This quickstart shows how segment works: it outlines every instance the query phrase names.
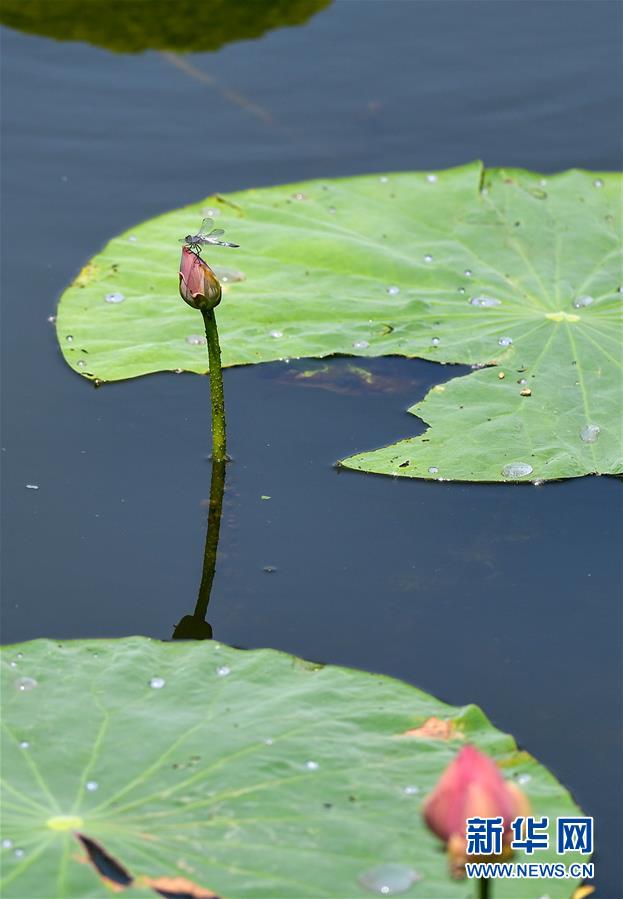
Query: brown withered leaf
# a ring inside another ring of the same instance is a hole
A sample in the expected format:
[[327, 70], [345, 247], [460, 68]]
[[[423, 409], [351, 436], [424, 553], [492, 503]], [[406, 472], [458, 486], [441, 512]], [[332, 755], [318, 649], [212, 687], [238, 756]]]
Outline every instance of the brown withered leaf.
[[149, 887], [165, 899], [224, 899], [213, 892], [183, 877], [160, 877], [156, 878], [141, 878], [141, 884]]
[[103, 848], [99, 843], [83, 834], [75, 833], [76, 837], [87, 852], [88, 859], [106, 885], [114, 892], [121, 892], [133, 883], [133, 878], [126, 869]]
[[582, 885], [576, 889], [573, 894], [572, 899], [584, 899], [595, 892], [595, 887], [591, 885]]
[[445, 720], [433, 716], [427, 719], [420, 727], [408, 730], [400, 736], [419, 739], [440, 740], [463, 739], [463, 734], [457, 731], [455, 722], [451, 720]]

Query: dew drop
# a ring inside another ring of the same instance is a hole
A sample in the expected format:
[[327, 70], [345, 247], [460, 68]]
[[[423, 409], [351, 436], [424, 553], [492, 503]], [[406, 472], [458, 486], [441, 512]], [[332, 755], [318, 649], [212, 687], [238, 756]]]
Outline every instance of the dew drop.
[[28, 741], [24, 740], [19, 742], [19, 747], [22, 749], [27, 749], [30, 747], [30, 743]]
[[598, 178], [593, 181], [593, 186], [596, 188], [602, 188], [604, 184], [603, 180], [599, 178]]
[[265, 745], [270, 746], [274, 745], [273, 744], [273, 740], [272, 738], [268, 738], [264, 740]]
[[8, 849], [12, 848], [13, 844], [12, 840], [8, 838], [6, 838], [2, 840], [1, 844], [2, 848]]
[[224, 665], [222, 666], [217, 667], [216, 672], [217, 676], [221, 677], [225, 677], [229, 675], [231, 673], [231, 669], [227, 666]]
[[504, 466], [502, 470], [503, 476], [510, 479], [515, 479], [527, 476], [532, 473], [533, 467], [529, 464], [525, 462], [512, 462]]
[[468, 269], [465, 269], [464, 271], [464, 275], [467, 277], [471, 277], [473, 273], [472, 270]]
[[382, 183], [387, 183], [389, 179], [388, 178], [387, 176], [380, 176], [379, 178], [379, 182]]
[[440, 338], [438, 337], [432, 337], [431, 340], [431, 345], [435, 346], [439, 345], [440, 341]]
[[406, 892], [419, 878], [417, 872], [409, 866], [401, 863], [386, 863], [366, 871], [358, 877], [359, 884], [366, 889], [387, 896], [396, 895]]
[[406, 795], [415, 795], [419, 793], [420, 792], [420, 788], [416, 786], [412, 785], [407, 785], [409, 786], [404, 787], [403, 792]]
[[149, 682], [149, 686], [154, 689], [160, 689], [164, 687], [166, 682], [165, 679], [159, 676], [156, 676], [151, 678]]
[[584, 295], [574, 299], [572, 303], [573, 308], [577, 309], [586, 307], [592, 304], [594, 301], [593, 297], [589, 295]]
[[96, 791], [99, 787], [99, 784], [95, 781], [87, 781], [85, 784], [85, 788], [88, 792], [92, 792]]
[[470, 297], [469, 304], [478, 307], [492, 307], [496, 306], [501, 305], [501, 301], [495, 298], [482, 295]]
[[527, 384], [527, 379], [525, 378], [521, 378], [517, 380], [517, 384], [518, 384], [523, 386]]
[[24, 857], [25, 855], [25, 850], [19, 847], [14, 850], [14, 854], [16, 858], [20, 859]]
[[424, 257], [424, 262], [428, 263], [432, 263], [433, 261], [433, 256], [430, 254], [426, 254]]
[[201, 335], [193, 334], [186, 337], [186, 342], [190, 345], [195, 346], [204, 345], [206, 342], [206, 338]]
[[498, 344], [503, 347], [507, 347], [511, 345], [512, 345], [513, 341], [511, 337], [502, 337], [498, 339]]
[[526, 774], [522, 774], [518, 775], [517, 779], [517, 783], [521, 785], [525, 785], [529, 783], [532, 779], [530, 774], [524, 773]]
[[124, 301], [125, 297], [122, 293], [116, 292], [106, 294], [105, 299], [106, 303], [116, 304], [120, 303]]
[[37, 490], [39, 489], [39, 485], [33, 484], [26, 484], [25, 487], [30, 490]]
[[15, 688], [20, 692], [28, 692], [33, 690], [38, 686], [38, 682], [34, 678], [28, 677], [23, 677], [16, 680], [15, 684]]
[[600, 431], [600, 426], [593, 424], [585, 424], [580, 431], [580, 436], [583, 442], [588, 443], [595, 443], [599, 437]]
[[353, 342], [352, 346], [356, 349], [365, 349], [369, 347], [369, 342], [365, 340], [360, 340]]
[[67, 342], [73, 342], [74, 338], [73, 335], [66, 335], [65, 339], [66, 339]]
[[208, 208], [203, 211], [205, 212], [204, 213], [205, 217], [214, 218], [218, 217], [221, 213], [219, 209], [212, 208]]
[[390, 295], [396, 295], [400, 292], [400, 288], [397, 286], [394, 285], [387, 287], [387, 293]]
[[283, 337], [283, 332], [279, 330], [273, 330], [268, 333], [271, 338], [278, 339], [282, 337]]
[[437, 182], [438, 178], [439, 177], [435, 174], [431, 173], [432, 174], [427, 174], [426, 179], [429, 183], [433, 183]]
[[314, 761], [310, 760], [305, 763], [305, 767], [309, 770], [316, 770], [319, 768], [319, 764]]
[[79, 359], [76, 364], [77, 364], [77, 367], [82, 368], [84, 368], [86, 364], [85, 360], [81, 359]]
[[17, 663], [14, 661], [12, 661], [9, 663], [10, 667], [15, 668], [17, 667]]
[[431, 466], [428, 468], [428, 472], [431, 474], [437, 474], [439, 470], [439, 468], [435, 466]]

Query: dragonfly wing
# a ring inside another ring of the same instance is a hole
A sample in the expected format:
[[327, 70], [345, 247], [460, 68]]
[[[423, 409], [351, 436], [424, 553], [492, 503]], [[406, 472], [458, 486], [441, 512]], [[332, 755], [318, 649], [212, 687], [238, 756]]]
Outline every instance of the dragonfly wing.
[[225, 230], [221, 228], [216, 228], [211, 230], [207, 236], [209, 238], [215, 238], [220, 236], [224, 234]]
[[211, 230], [214, 223], [213, 219], [209, 217], [205, 217], [202, 221], [198, 234], [204, 236], [208, 234]]

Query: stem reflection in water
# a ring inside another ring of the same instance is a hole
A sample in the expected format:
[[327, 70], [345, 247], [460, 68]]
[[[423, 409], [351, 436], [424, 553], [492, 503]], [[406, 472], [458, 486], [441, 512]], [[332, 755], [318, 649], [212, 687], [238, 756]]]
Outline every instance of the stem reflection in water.
[[197, 600], [194, 611], [191, 615], [184, 616], [176, 626], [172, 635], [173, 639], [194, 639], [199, 640], [212, 638], [212, 628], [206, 619], [207, 613], [215, 571], [220, 529], [225, 480], [226, 461], [213, 459], [212, 467], [208, 521], [204, 553], [202, 575]]

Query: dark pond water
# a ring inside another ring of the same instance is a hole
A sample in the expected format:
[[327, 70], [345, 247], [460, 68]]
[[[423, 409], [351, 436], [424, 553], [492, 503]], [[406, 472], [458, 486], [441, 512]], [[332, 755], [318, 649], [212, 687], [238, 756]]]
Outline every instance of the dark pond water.
[[[3, 30], [4, 584], [3, 640], [143, 634], [166, 638], [194, 604], [200, 573], [209, 480], [208, 383], [199, 377], [160, 375], [94, 390], [65, 367], [46, 319], [75, 271], [112, 235], [141, 220], [217, 191], [388, 169], [439, 168], [481, 157], [488, 164], [518, 165], [549, 172], [573, 166], [613, 170], [621, 165], [621, 7], [618, 3], [338, 2], [300, 28], [274, 31], [262, 39], [186, 58], [190, 73], [156, 52], [123, 57], [79, 43], [63, 43]], [[209, 618], [217, 638], [242, 647], [272, 646], [310, 658], [395, 674], [455, 704], [475, 702], [558, 775], [597, 823], [599, 898], [620, 899], [621, 791], [621, 484], [603, 477], [541, 487], [427, 484], [335, 471], [335, 459], [416, 432], [419, 423], [403, 411], [432, 385], [456, 372], [420, 361], [373, 360], [374, 386], [364, 387], [340, 359], [311, 387], [295, 377], [308, 363], [266, 365], [226, 371], [231, 451], [219, 559]]]

